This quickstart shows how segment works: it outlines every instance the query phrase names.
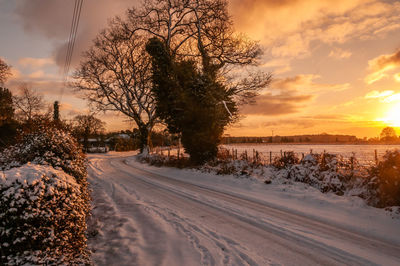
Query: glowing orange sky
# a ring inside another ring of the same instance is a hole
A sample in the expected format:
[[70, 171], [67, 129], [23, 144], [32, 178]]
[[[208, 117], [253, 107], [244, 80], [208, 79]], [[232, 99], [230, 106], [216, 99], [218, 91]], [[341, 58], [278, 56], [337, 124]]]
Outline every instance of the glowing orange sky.
[[[237, 30], [245, 33], [254, 39], [259, 39], [265, 50], [261, 68], [274, 73], [274, 81], [269, 88], [262, 92], [256, 105], [242, 107], [243, 118], [226, 130], [227, 134], [261, 136], [270, 135], [273, 129], [275, 135], [314, 134], [325, 132], [372, 137], [377, 136], [385, 125], [400, 127], [400, 67], [400, 1], [353, 0], [301, 0], [270, 1], [262, 0], [230, 0], [230, 10]], [[13, 66], [14, 76], [6, 85], [13, 90], [24, 80], [46, 95], [49, 102], [60, 99], [61, 76], [59, 69], [65, 56], [65, 44], [68, 38], [73, 1], [54, 0], [22, 1], [0, 1], [0, 34], [2, 41], [0, 56]], [[78, 65], [80, 54], [87, 49], [96, 33], [106, 25], [107, 18], [119, 14], [137, 2], [124, 0], [113, 1], [101, 0], [85, 0], [72, 66]], [[62, 98], [62, 116], [67, 117], [85, 111], [85, 103], [72, 92], [67, 90]], [[124, 122], [124, 118], [108, 114], [100, 117], [106, 121], [109, 129], [129, 128], [133, 126]]]

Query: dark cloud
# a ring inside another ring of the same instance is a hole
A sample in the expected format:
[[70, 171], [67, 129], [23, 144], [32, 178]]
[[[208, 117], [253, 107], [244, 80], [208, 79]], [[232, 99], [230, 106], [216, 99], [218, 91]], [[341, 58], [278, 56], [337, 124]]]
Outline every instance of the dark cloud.
[[307, 103], [309, 102], [320, 93], [339, 91], [344, 90], [349, 88], [350, 84], [328, 84], [318, 83], [314, 81], [320, 77], [316, 75], [308, 74], [310, 75], [296, 75], [296, 76], [278, 79], [273, 80], [269, 92], [258, 97], [255, 105], [246, 106], [241, 109], [242, 113], [256, 115], [267, 115], [272, 116], [296, 113], [308, 106]]
[[256, 100], [256, 104], [243, 107], [241, 111], [245, 114], [275, 116], [296, 113], [302, 110], [303, 108], [308, 106], [307, 103], [311, 101], [319, 93], [329, 91], [339, 91], [348, 88], [349, 84], [322, 84], [314, 82], [314, 80], [319, 78], [319, 76], [313, 75], [296, 75], [296, 76], [279, 79], [275, 79], [271, 84], [269, 92], [260, 96]]
[[[56, 0], [19, 0], [15, 11], [26, 32], [43, 35], [53, 42], [54, 46], [53, 54], [58, 66], [63, 66], [64, 62], [74, 6], [74, 1]], [[126, 9], [135, 5], [139, 1], [131, 0], [85, 0], [82, 7], [81, 16], [74, 49], [74, 55], [72, 59], [72, 66], [76, 66], [80, 60], [80, 56], [82, 52], [88, 49], [92, 41], [101, 29], [105, 28], [109, 19], [118, 15], [123, 15]]]
[[306, 102], [310, 101], [314, 97], [311, 95], [293, 95], [291, 91], [277, 95], [273, 95], [269, 93], [259, 96], [256, 101], [256, 104], [252, 105], [248, 105], [242, 108], [242, 114], [265, 115], [272, 116], [289, 114], [299, 112]]
[[370, 67], [373, 69], [377, 70], [381, 70], [391, 65], [400, 66], [400, 49], [398, 49], [395, 53], [388, 55], [382, 55], [370, 61]]

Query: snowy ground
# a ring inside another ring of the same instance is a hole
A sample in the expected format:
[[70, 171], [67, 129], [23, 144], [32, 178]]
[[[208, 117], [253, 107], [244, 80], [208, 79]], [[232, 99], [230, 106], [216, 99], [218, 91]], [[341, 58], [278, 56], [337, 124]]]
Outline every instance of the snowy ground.
[[333, 194], [324, 194], [302, 183], [286, 184], [277, 181], [267, 185], [255, 179], [232, 177], [201, 173], [197, 171], [153, 167], [136, 162], [133, 157], [134, 153], [111, 153], [99, 155], [90, 155], [89, 178], [93, 191], [94, 218], [90, 230], [95, 236], [90, 238], [89, 246], [93, 251], [93, 259], [96, 265], [316, 265], [400, 265], [400, 216], [392, 216], [383, 210], [367, 206], [358, 198], [340, 197]]

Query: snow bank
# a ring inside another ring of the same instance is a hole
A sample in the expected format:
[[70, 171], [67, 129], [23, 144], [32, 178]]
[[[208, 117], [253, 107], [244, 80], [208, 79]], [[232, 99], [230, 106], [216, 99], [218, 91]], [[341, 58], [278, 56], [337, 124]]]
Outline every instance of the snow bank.
[[82, 196], [81, 187], [72, 176], [65, 173], [61, 170], [54, 169], [52, 166], [40, 165], [28, 163], [20, 167], [7, 170], [0, 174], [0, 227], [1, 251], [0, 264], [14, 265], [29, 264], [81, 264], [89, 262], [85, 233], [86, 229], [86, 216], [89, 211], [87, 202]]

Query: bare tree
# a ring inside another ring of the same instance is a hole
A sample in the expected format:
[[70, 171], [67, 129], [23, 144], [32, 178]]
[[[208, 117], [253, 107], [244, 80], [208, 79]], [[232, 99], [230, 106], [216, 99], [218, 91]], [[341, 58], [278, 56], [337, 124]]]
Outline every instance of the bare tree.
[[140, 149], [142, 153], [148, 146], [150, 142], [150, 133], [156, 122], [154, 100], [151, 94], [151, 64], [148, 56], [144, 49], [144, 44], [146, 40], [143, 36], [132, 34], [124, 30], [120, 20], [114, 20], [110, 24], [108, 29], [101, 32], [96, 39], [91, 49], [85, 53], [84, 59], [79, 68], [74, 75], [75, 81], [72, 85], [79, 91], [84, 92], [86, 98], [100, 110], [107, 111], [119, 111], [135, 122], [140, 132], [141, 145]]
[[39, 94], [28, 86], [27, 84], [22, 84], [19, 88], [20, 94], [13, 97], [13, 101], [15, 106], [17, 116], [24, 121], [30, 121], [36, 116], [42, 113], [43, 108], [45, 107], [45, 103], [42, 95]]
[[4, 83], [11, 74], [10, 70], [10, 66], [8, 65], [0, 58], [0, 85], [4, 84]]
[[[235, 32], [232, 19], [229, 15], [227, 8], [228, 4], [226, 0], [187, 0], [183, 1], [177, 0], [145, 0], [141, 9], [129, 9], [127, 19], [121, 22], [124, 26], [124, 30], [136, 34], [140, 33], [161, 39], [168, 48], [172, 57], [176, 60], [188, 59], [195, 60], [202, 66], [202, 70], [224, 82], [227, 87], [236, 98], [239, 104], [251, 103], [254, 97], [258, 95], [259, 90], [268, 86], [271, 81], [271, 74], [253, 70], [258, 64], [262, 51], [258, 43], [249, 39], [243, 34]], [[246, 74], [238, 75], [236, 70], [240, 68]]]

